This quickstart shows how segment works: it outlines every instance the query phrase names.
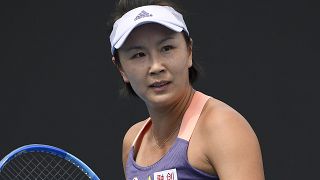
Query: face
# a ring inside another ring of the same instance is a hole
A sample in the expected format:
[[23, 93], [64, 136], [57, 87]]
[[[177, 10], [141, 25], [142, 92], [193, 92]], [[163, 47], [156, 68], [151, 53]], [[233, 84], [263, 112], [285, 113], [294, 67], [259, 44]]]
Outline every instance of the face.
[[170, 30], [162, 25], [154, 24], [145, 24], [132, 31], [123, 45], [118, 51], [121, 65], [119, 69], [123, 79], [126, 83], [130, 83], [133, 89], [140, 98], [150, 105], [164, 105], [178, 99], [191, 88], [189, 81], [188, 69], [192, 66], [192, 47], [187, 45], [183, 35], [183, 33]]

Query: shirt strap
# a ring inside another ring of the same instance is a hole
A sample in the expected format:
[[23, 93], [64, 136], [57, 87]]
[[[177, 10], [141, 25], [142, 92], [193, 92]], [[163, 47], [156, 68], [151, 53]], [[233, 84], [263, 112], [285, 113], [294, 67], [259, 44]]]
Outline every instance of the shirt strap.
[[207, 101], [210, 97], [198, 91], [196, 91], [193, 96], [190, 104], [183, 117], [182, 122], [178, 136], [178, 137], [187, 141], [191, 140], [190, 139], [197, 122], [203, 109], [203, 108]]
[[146, 128], [147, 125], [151, 122], [151, 118], [150, 117], [146, 119], [146, 121], [143, 126], [138, 133], [133, 142], [132, 145], [133, 147], [136, 143], [136, 142], [139, 138], [143, 132]]

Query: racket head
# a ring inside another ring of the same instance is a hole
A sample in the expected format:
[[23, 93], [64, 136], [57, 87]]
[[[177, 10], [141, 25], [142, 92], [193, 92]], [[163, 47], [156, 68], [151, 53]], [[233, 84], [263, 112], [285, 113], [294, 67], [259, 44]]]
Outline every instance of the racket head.
[[[29, 144], [31, 145], [26, 145], [16, 149], [11, 152], [3, 158], [0, 162], [0, 179], [3, 175], [2, 174], [5, 170], [7, 167], [12, 166], [19, 167], [24, 166], [21, 164], [26, 163], [25, 165], [33, 164], [32, 163], [30, 159], [28, 164], [28, 158], [27, 160], [25, 159], [27, 155], [32, 157], [33, 159], [35, 155], [40, 155], [44, 160], [44, 158], [51, 159], [50, 163], [52, 162], [56, 162], [55, 160], [51, 160], [54, 158], [60, 162], [63, 161], [65, 167], [66, 163], [68, 168], [69, 170], [71, 165], [73, 169], [74, 168], [82, 171], [88, 178], [89, 179], [95, 180], [99, 180], [98, 176], [83, 162], [78, 158], [64, 150], [53, 146], [41, 144]], [[25, 158], [21, 160], [24, 162], [22, 163], [20, 161], [19, 165], [12, 165], [19, 158]], [[14, 173], [20, 173], [18, 168], [18, 170], [14, 170]], [[59, 171], [64, 171], [65, 169], [61, 167]], [[57, 162], [52, 164], [53, 165], [58, 166]], [[23, 167], [23, 170], [27, 168]], [[16, 178], [14, 179], [18, 179], [20, 178]], [[44, 171], [47, 172], [47, 170]], [[42, 170], [41, 173], [43, 173]]]

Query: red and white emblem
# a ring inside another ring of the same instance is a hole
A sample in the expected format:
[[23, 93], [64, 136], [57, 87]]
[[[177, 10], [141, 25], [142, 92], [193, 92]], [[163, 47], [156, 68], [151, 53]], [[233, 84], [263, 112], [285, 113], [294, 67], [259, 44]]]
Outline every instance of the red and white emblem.
[[154, 175], [154, 180], [178, 180], [177, 173], [176, 169], [170, 169], [168, 170], [161, 171], [159, 172], [155, 172]]

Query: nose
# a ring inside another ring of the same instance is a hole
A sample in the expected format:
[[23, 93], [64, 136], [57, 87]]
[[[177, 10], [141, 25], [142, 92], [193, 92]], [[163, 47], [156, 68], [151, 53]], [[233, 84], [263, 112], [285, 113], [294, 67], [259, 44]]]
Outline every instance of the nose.
[[165, 72], [165, 67], [161, 58], [162, 57], [154, 56], [150, 56], [150, 63], [149, 74], [152, 75], [157, 75], [161, 73]]

